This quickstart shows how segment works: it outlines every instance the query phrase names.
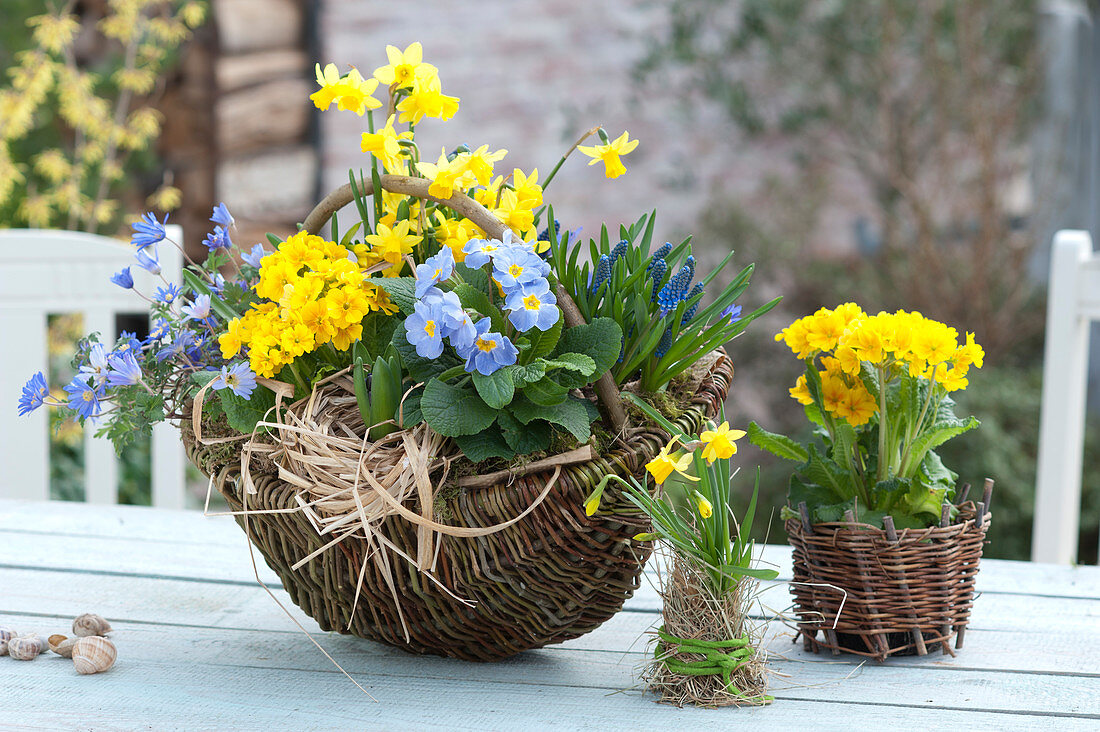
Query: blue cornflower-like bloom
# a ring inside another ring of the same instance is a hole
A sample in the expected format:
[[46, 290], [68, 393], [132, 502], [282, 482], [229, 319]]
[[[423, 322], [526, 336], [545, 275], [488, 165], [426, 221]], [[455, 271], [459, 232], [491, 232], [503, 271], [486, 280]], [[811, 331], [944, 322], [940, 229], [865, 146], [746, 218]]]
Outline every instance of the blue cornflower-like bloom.
[[199, 364], [205, 360], [203, 352], [208, 342], [208, 334], [202, 334], [193, 339], [192, 343], [185, 348], [184, 354], [192, 363]]
[[44, 404], [45, 400], [49, 393], [49, 389], [43, 373], [39, 371], [30, 378], [22, 388], [22, 393], [18, 401], [18, 415], [22, 416], [38, 408]]
[[159, 288], [154, 292], [153, 301], [170, 304], [181, 294], [182, 290], [176, 285], [170, 283]]
[[597, 293], [602, 285], [610, 278], [612, 270], [612, 260], [607, 254], [602, 254], [599, 259], [591, 286], [591, 291], [593, 294]]
[[181, 312], [193, 320], [203, 321], [211, 315], [211, 296], [206, 294], [202, 294], [195, 297], [194, 302], [189, 305], [185, 305], [181, 307]]
[[100, 400], [102, 393], [77, 376], [63, 389], [69, 394], [68, 406], [74, 410], [83, 418], [94, 418], [101, 410]]
[[211, 252], [221, 249], [228, 249], [232, 247], [232, 242], [227, 229], [219, 225], [214, 227], [214, 231], [206, 236], [203, 242]]
[[147, 344], [161, 341], [164, 338], [170, 334], [170, 322], [165, 319], [160, 319], [151, 327], [145, 341]]
[[550, 271], [549, 264], [544, 261], [532, 251], [522, 247], [514, 246], [500, 251], [493, 258], [493, 276], [499, 283], [506, 293], [520, 285], [544, 278]]
[[127, 386], [139, 383], [142, 377], [142, 370], [131, 350], [119, 353], [113, 353], [108, 356], [108, 364], [107, 385], [113, 387]]
[[500, 240], [484, 239], [471, 239], [464, 245], [463, 250], [466, 255], [464, 262], [468, 267], [475, 268], [481, 267], [487, 263], [504, 247]]
[[230, 366], [222, 366], [220, 374], [210, 381], [211, 388], [218, 390], [228, 388], [236, 395], [243, 398], [249, 398], [256, 386], [256, 376], [247, 362], [240, 361]]
[[444, 328], [440, 300], [421, 300], [414, 305], [414, 312], [405, 319], [406, 337], [409, 343], [413, 345], [418, 355], [424, 358], [437, 358], [442, 353]]
[[242, 260], [247, 264], [258, 269], [261, 267], [261, 260], [268, 253], [261, 243], [256, 243], [248, 253], [243, 253], [241, 256]]
[[[689, 307], [683, 314], [681, 322], [686, 323], [690, 322], [698, 310], [700, 300]], [[691, 291], [687, 294], [686, 299], [689, 300], [704, 292], [704, 285], [700, 282], [695, 284]]]
[[138, 250], [135, 256], [138, 265], [155, 275], [161, 274], [161, 268], [155, 247], [151, 256], [144, 250]]
[[97, 386], [103, 384], [107, 376], [108, 366], [107, 360], [109, 353], [103, 343], [93, 343], [87, 354], [87, 362], [79, 367], [78, 375], [85, 378], [91, 378]]
[[156, 358], [158, 362], [181, 355], [195, 343], [195, 336], [191, 331], [185, 330], [181, 330], [169, 344], [156, 353]]
[[140, 352], [142, 349], [141, 341], [137, 338], [135, 333], [123, 331], [119, 334], [119, 338], [113, 353], [119, 354], [128, 351]]
[[610, 256], [613, 264], [616, 261], [627, 254], [629, 244], [626, 239], [621, 239], [613, 249]]
[[443, 247], [437, 254], [429, 258], [422, 264], [417, 266], [415, 270], [416, 283], [415, 288], [415, 296], [420, 299], [428, 289], [436, 284], [449, 278], [453, 271], [455, 263], [454, 257], [449, 247]]
[[130, 289], [134, 287], [134, 282], [129, 265], [110, 277], [111, 282], [125, 289]]
[[667, 262], [663, 259], [653, 260], [648, 269], [648, 274], [652, 278], [653, 286], [652, 284], [651, 302], [656, 301], [665, 274], [668, 268]]
[[738, 322], [741, 318], [742, 306], [736, 304], [732, 304], [719, 314], [719, 320], [724, 317], [729, 317], [730, 324]]
[[220, 202], [218, 205], [213, 207], [213, 213], [209, 220], [227, 229], [235, 224], [235, 220], [228, 210], [224, 202]]
[[486, 376], [490, 375], [502, 367], [514, 364], [517, 360], [518, 350], [508, 338], [499, 333], [489, 331], [491, 324], [490, 318], [484, 318], [475, 325], [477, 333], [473, 343], [467, 350], [465, 370], [471, 373], [475, 371]]
[[140, 220], [131, 224], [133, 231], [130, 242], [140, 250], [164, 240], [166, 236], [165, 226], [169, 215], [165, 213], [164, 222], [158, 221], [155, 215], [151, 212], [144, 213]]
[[536, 328], [541, 331], [547, 331], [556, 324], [561, 314], [556, 304], [556, 297], [550, 290], [547, 279], [540, 279], [530, 283], [524, 283], [508, 293], [504, 306], [510, 311], [509, 320], [518, 331], [523, 332]]

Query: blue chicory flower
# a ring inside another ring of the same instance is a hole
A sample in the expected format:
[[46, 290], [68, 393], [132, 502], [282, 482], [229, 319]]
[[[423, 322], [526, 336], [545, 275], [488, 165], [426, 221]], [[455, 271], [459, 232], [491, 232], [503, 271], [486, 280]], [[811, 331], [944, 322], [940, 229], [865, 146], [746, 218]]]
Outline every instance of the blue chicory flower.
[[248, 253], [242, 253], [241, 258], [247, 264], [258, 269], [261, 267], [261, 260], [268, 253], [261, 243], [256, 243]]
[[491, 324], [490, 318], [484, 318], [475, 325], [478, 334], [473, 343], [467, 350], [465, 370], [471, 373], [475, 371], [485, 376], [490, 375], [502, 367], [514, 364], [517, 360], [518, 350], [508, 338], [499, 333], [489, 331]]
[[730, 324], [738, 322], [741, 319], [742, 305], [732, 304], [719, 314], [719, 319], [728, 316]]
[[214, 231], [206, 236], [203, 242], [211, 252], [221, 249], [228, 249], [232, 247], [232, 242], [227, 229], [219, 225], [214, 227]]
[[429, 258], [422, 264], [417, 266], [415, 272], [416, 281], [415, 290], [415, 296], [420, 299], [427, 290], [436, 284], [449, 278], [453, 272], [455, 261], [452, 253], [449, 247], [443, 247], [437, 254]]
[[113, 387], [129, 386], [139, 383], [142, 377], [142, 370], [135, 357], [133, 351], [129, 350], [119, 353], [113, 353], [108, 356], [108, 364], [107, 385]]
[[164, 221], [160, 222], [152, 212], [144, 213], [140, 220], [131, 224], [133, 231], [130, 242], [140, 250], [164, 240], [166, 236], [165, 226], [169, 215], [165, 214]]
[[444, 329], [440, 301], [433, 299], [418, 301], [414, 307], [414, 312], [405, 319], [406, 337], [409, 343], [413, 345], [418, 355], [424, 358], [437, 358], [442, 353]]
[[235, 224], [235, 220], [228, 210], [224, 202], [220, 202], [217, 206], [214, 206], [212, 215], [209, 220], [227, 229]]
[[69, 395], [68, 406], [74, 410], [83, 418], [94, 418], [101, 410], [100, 399], [103, 394], [78, 376], [63, 388]]
[[22, 393], [18, 401], [18, 415], [22, 416], [38, 408], [44, 404], [46, 396], [49, 394], [49, 389], [43, 373], [39, 371], [30, 378], [22, 388]]
[[130, 289], [134, 287], [134, 282], [129, 265], [110, 277], [111, 282], [125, 289]]
[[155, 248], [154, 248], [152, 257], [143, 249], [137, 251], [135, 258], [139, 266], [155, 275], [161, 274], [161, 268]]
[[206, 294], [200, 294], [194, 298], [194, 302], [189, 305], [185, 305], [181, 307], [181, 312], [193, 320], [203, 321], [211, 315], [211, 296]]
[[159, 288], [154, 292], [153, 301], [160, 302], [166, 304], [171, 304], [183, 292], [180, 288], [174, 284], [170, 283]]
[[550, 266], [532, 251], [524, 247], [514, 246], [500, 250], [493, 258], [493, 277], [498, 281], [506, 293], [519, 285], [543, 278], [549, 273]]
[[245, 399], [249, 398], [256, 386], [256, 376], [249, 366], [247, 362], [240, 361], [230, 366], [222, 366], [220, 374], [210, 382], [211, 388], [218, 390], [228, 388], [236, 395]]
[[525, 332], [535, 328], [541, 331], [547, 331], [554, 327], [561, 315], [556, 303], [556, 297], [550, 290], [548, 281], [541, 278], [533, 282], [523, 284], [509, 292], [505, 300], [505, 307], [510, 311], [509, 320], [518, 331]]

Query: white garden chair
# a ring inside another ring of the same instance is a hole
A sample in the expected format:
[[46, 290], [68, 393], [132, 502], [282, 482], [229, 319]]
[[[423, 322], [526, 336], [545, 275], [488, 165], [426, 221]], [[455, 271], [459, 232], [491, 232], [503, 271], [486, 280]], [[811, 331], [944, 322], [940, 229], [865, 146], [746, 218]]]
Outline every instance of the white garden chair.
[[1032, 561], [1066, 564], [1075, 563], [1078, 545], [1090, 320], [1100, 320], [1100, 255], [1094, 254], [1091, 237], [1087, 231], [1063, 230], [1054, 236], [1049, 280], [1036, 499], [1032, 546]]
[[[110, 275], [133, 263], [134, 247], [123, 241], [85, 233], [51, 230], [16, 229], [0, 231], [0, 370], [0, 498], [49, 499], [49, 448], [47, 408], [42, 408], [19, 418], [15, 406], [25, 380], [38, 371], [47, 372], [47, 316], [58, 313], [82, 313], [85, 332], [99, 331], [103, 340], [113, 342], [116, 337], [115, 315], [144, 312], [138, 297], [110, 282]], [[166, 422], [154, 427], [152, 441], [152, 503], [156, 507], [182, 508], [184, 504], [184, 457], [178, 431]], [[84, 432], [84, 483], [87, 502], [116, 504], [118, 495], [118, 466], [113, 446], [107, 439], [92, 439], [97, 428], [90, 422]], [[182, 256], [176, 248], [162, 243], [159, 248], [162, 270], [170, 281], [179, 282]], [[131, 269], [137, 289], [150, 294], [161, 281], [136, 265]], [[182, 243], [181, 227], [168, 225], [168, 237]]]

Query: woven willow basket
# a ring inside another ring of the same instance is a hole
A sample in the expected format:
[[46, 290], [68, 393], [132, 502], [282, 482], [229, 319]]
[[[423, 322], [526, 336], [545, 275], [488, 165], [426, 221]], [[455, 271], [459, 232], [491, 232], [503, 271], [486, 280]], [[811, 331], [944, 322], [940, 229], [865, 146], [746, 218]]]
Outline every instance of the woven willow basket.
[[791, 586], [805, 647], [815, 652], [829, 648], [834, 654], [843, 651], [883, 660], [892, 655], [924, 654], [937, 648], [953, 655], [949, 644], [955, 639], [955, 647], [961, 649], [974, 598], [974, 584], [991, 515], [969, 502], [959, 507], [958, 523], [944, 527], [902, 531], [893, 541], [883, 530], [864, 525], [841, 523], [813, 524], [809, 533], [801, 522], [792, 518], [785, 523], [793, 554], [793, 582]]

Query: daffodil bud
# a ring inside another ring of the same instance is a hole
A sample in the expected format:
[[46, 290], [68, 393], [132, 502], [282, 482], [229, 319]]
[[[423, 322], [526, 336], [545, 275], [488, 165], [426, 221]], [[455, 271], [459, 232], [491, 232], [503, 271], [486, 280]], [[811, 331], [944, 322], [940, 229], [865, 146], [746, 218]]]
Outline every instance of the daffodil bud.
[[710, 518], [713, 514], [713, 507], [709, 500], [705, 497], [697, 490], [693, 491], [693, 495], [696, 501], [697, 509], [702, 518]]
[[641, 542], [648, 541], [652, 541], [658, 538], [658, 534], [651, 532], [643, 532], [632, 536], [633, 540]]

